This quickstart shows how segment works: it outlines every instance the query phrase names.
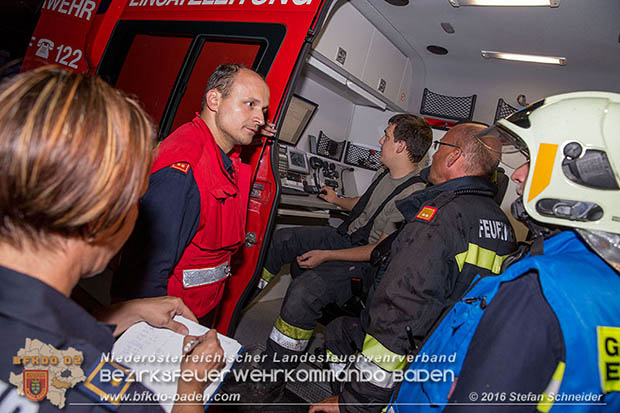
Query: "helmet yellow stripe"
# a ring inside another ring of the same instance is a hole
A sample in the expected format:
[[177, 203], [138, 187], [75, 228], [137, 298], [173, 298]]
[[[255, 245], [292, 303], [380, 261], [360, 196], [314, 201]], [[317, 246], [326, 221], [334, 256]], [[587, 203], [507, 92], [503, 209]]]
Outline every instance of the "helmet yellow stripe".
[[558, 144], [553, 144], [541, 143], [539, 147], [531, 183], [528, 201], [529, 202], [537, 196], [549, 185], [555, 160], [556, 155], [558, 148]]

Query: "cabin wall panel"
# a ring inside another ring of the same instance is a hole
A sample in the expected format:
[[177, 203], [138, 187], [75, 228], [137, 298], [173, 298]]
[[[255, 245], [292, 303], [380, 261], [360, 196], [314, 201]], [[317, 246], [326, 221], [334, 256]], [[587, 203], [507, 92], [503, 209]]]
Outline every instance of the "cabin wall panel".
[[296, 86], [295, 93], [318, 104], [318, 108], [298, 144], [297, 147], [305, 151], [309, 151], [309, 146], [308, 135], [313, 135], [318, 137], [321, 130], [329, 137], [336, 141], [340, 141], [348, 139], [355, 104], [335, 93], [321, 84], [306, 77], [301, 77]]

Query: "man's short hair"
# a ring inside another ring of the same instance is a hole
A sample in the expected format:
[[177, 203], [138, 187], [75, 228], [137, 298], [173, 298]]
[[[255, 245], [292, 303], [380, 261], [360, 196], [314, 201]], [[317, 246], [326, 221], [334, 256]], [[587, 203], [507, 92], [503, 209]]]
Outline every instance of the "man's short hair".
[[242, 70], [248, 70], [254, 72], [263, 79], [263, 76], [242, 64], [232, 63], [225, 64], [222, 64], [216, 67], [216, 68], [209, 78], [207, 84], [203, 97], [202, 109], [204, 109], [206, 105], [206, 97], [208, 92], [213, 89], [218, 90], [224, 98], [225, 97], [229, 96], [236, 75]]
[[0, 240], [21, 249], [26, 238], [36, 245], [45, 244], [49, 234], [93, 240], [103, 233], [113, 235], [121, 228], [128, 213], [137, 204], [150, 170], [154, 140], [153, 127], [147, 115], [136, 102], [98, 78], [48, 66], [24, 73], [4, 81], [0, 86], [0, 196]]
[[420, 162], [426, 154], [432, 143], [432, 130], [429, 124], [424, 118], [411, 114], [398, 114], [393, 116], [389, 119], [388, 124], [395, 125], [394, 132], [394, 141], [405, 141], [409, 159], [414, 163]]
[[465, 162], [465, 172], [470, 175], [483, 176], [489, 178], [494, 174], [499, 164], [501, 148], [496, 138], [490, 137], [477, 138], [475, 134], [484, 129], [484, 124], [478, 123], [464, 123], [452, 128], [458, 128], [459, 133], [455, 134], [455, 144], [461, 148], [464, 154]]

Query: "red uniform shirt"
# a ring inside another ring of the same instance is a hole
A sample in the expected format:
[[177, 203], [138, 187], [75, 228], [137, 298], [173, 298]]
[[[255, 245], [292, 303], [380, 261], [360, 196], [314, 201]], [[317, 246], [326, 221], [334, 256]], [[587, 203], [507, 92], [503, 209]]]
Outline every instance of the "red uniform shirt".
[[251, 167], [243, 164], [236, 153], [231, 155], [234, 172], [232, 176], [224, 169], [220, 152], [209, 129], [198, 115], [194, 120], [181, 126], [161, 143], [150, 173], [154, 173], [163, 168], [171, 166], [181, 170], [191, 167], [200, 195], [201, 210], [198, 230], [173, 270], [168, 282], [168, 294], [180, 297], [197, 317], [202, 317], [212, 310], [221, 300], [225, 279], [209, 284], [185, 288], [183, 282], [183, 271], [213, 268], [230, 261], [232, 254], [236, 252], [244, 241], [246, 216], [251, 176]]

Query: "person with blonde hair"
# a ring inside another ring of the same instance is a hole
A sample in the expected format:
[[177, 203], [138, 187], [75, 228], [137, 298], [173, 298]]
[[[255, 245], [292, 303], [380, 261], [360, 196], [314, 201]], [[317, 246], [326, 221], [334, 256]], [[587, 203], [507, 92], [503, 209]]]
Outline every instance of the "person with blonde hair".
[[[153, 394], [126, 374], [107, 382], [94, 373], [107, 366], [101, 355], [111, 352], [115, 337], [139, 320], [187, 334], [187, 329], [172, 319], [176, 314], [196, 319], [180, 299], [170, 297], [136, 300], [120, 303], [101, 313], [101, 321], [114, 325], [114, 330], [100, 323], [68, 297], [79, 280], [100, 273], [128, 238], [136, 219], [139, 199], [146, 190], [152, 158], [153, 130], [149, 118], [136, 102], [95, 77], [72, 73], [53, 67], [44, 67], [17, 76], [0, 84], [0, 292], [0, 328], [4, 333], [0, 351], [0, 405], [4, 411], [51, 411], [64, 408], [68, 411], [105, 411], [105, 406], [136, 411], [153, 411], [153, 403], [126, 406], [113, 397], [141, 395], [142, 399]], [[184, 358], [180, 369], [190, 372], [191, 380], [179, 380], [178, 393], [187, 397], [202, 395], [207, 381], [199, 381], [206, 371], [221, 368], [222, 352], [214, 330], [202, 337], [186, 337], [184, 343], [199, 342], [190, 354], [210, 357]], [[65, 370], [62, 357], [53, 362], [49, 351], [69, 352], [75, 356]], [[203, 411], [201, 404], [175, 405], [174, 412]]]

